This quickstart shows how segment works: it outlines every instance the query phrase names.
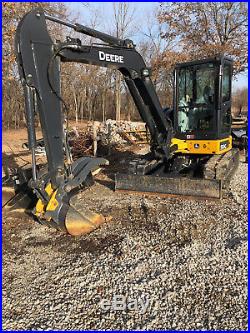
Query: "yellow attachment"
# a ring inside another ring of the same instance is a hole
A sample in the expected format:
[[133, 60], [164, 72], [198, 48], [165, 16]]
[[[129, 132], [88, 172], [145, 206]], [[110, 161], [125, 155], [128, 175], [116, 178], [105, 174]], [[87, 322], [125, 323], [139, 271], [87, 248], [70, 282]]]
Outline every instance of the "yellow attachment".
[[[78, 211], [73, 207], [68, 206], [68, 210], [64, 221], [64, 218], [61, 222], [61, 224], [64, 225], [65, 229], [62, 229], [71, 235], [76, 236], [89, 233], [99, 227], [105, 220], [104, 216], [90, 211], [85, 208], [82, 213]], [[57, 190], [53, 191], [51, 184], [49, 182], [45, 189], [46, 193], [49, 195], [50, 199], [47, 205], [43, 204], [42, 200], [40, 199], [37, 201], [35, 215], [39, 218], [44, 218], [44, 214], [49, 211], [53, 211], [57, 208], [59, 204], [56, 198]], [[51, 221], [50, 217], [46, 216], [46, 221]]]
[[67, 213], [65, 221], [65, 226], [67, 231], [70, 235], [75, 236], [86, 234], [87, 234], [99, 227], [101, 224], [105, 222], [105, 219], [103, 215], [92, 212], [85, 208], [84, 207], [83, 213], [80, 212], [72, 207], [70, 207]]
[[190, 154], [223, 154], [228, 151], [232, 149], [232, 138], [230, 135], [229, 137], [224, 139], [218, 140], [182, 140], [175, 138], [174, 137], [171, 141], [171, 146], [177, 145], [175, 146], [179, 147], [175, 151], [175, 153]]
[[52, 188], [51, 183], [48, 183], [45, 189], [46, 193], [50, 196], [50, 199], [47, 205], [44, 204], [41, 199], [39, 199], [36, 205], [36, 211], [35, 215], [39, 217], [40, 217], [47, 211], [53, 211], [57, 208], [58, 204], [58, 202], [56, 199], [57, 190], [54, 191]]

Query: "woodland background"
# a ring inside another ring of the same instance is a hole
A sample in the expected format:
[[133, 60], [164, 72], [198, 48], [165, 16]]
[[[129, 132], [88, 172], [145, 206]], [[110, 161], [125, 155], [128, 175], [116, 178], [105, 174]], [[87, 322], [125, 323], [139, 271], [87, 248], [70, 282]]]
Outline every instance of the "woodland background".
[[[246, 2], [159, 3], [156, 10], [145, 17], [144, 22], [138, 22], [135, 5], [131, 3], [118, 2], [112, 4], [112, 19], [104, 29], [100, 22], [105, 19], [105, 13], [101, 13], [97, 6], [93, 7], [91, 3], [78, 3], [90, 12], [92, 18], [89, 26], [120, 38], [133, 38], [134, 33], [139, 31], [141, 38], [137, 44], [137, 49], [143, 56], [148, 66], [152, 68], [152, 78], [163, 106], [172, 106], [172, 74], [175, 63], [189, 60], [202, 58], [223, 52], [234, 58], [234, 75], [236, 76], [240, 73], [247, 73], [248, 51], [248, 6]], [[139, 115], [136, 109], [120, 74], [116, 71], [87, 65], [68, 63], [62, 65], [62, 95], [70, 111], [69, 118], [77, 123], [84, 120], [97, 120], [104, 121], [109, 118], [118, 120], [140, 120]], [[2, 125], [4, 129], [25, 127], [24, 102], [22, 89], [17, 70], [14, 51], [14, 37], [17, 24], [24, 14], [35, 7], [43, 7], [48, 13], [66, 20], [86, 24], [80, 20], [77, 13], [72, 11], [66, 3], [40, 3], [24, 2], [18, 3], [2, 2], [2, 28], [3, 40], [2, 49], [3, 53], [2, 64]], [[75, 33], [60, 25], [50, 23], [49, 28], [52, 36], [63, 41], [68, 35], [80, 38], [83, 43], [90, 44], [94, 42], [93, 38]], [[248, 91], [247, 87], [234, 90], [233, 101], [233, 108], [235, 115], [247, 112]]]

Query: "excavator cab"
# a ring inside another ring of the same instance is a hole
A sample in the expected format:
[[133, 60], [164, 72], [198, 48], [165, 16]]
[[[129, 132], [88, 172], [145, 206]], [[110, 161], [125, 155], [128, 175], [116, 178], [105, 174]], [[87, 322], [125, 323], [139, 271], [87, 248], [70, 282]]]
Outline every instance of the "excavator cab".
[[155, 164], [144, 158], [144, 167], [141, 161], [136, 169], [133, 164], [129, 175], [116, 175], [116, 189], [149, 193], [158, 193], [169, 196], [178, 196], [212, 198], [218, 199], [222, 197], [223, 190], [229, 183], [239, 163], [239, 150], [232, 147], [231, 124], [231, 95], [233, 60], [223, 55], [219, 55], [212, 58], [177, 64], [174, 71], [173, 109], [171, 115], [173, 134], [170, 145], [171, 151], [169, 158], [162, 162], [158, 159]]
[[174, 108], [174, 122], [175, 136], [171, 143], [178, 145], [177, 151], [186, 154], [219, 154], [224, 153], [232, 148], [231, 127], [231, 93], [232, 71], [233, 63], [231, 59], [223, 56], [219, 56], [212, 58], [179, 64], [176, 65], [174, 76], [174, 98], [173, 102]]

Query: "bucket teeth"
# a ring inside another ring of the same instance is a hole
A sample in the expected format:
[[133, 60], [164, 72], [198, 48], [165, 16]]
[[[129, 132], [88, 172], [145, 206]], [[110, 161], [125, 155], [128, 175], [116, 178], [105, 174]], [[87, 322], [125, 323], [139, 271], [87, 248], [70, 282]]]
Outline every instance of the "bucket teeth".
[[73, 236], [76, 236], [90, 233], [91, 232], [97, 228], [103, 223], [105, 222], [105, 219], [103, 215], [92, 212], [86, 209], [83, 213], [80, 213], [72, 207], [71, 208], [70, 206], [65, 219], [65, 227], [68, 233]]

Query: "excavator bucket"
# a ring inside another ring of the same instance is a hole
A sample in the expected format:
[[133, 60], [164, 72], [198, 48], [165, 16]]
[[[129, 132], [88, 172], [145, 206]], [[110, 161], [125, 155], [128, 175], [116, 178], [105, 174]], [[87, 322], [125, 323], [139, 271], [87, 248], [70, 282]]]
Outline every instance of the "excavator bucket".
[[118, 191], [142, 194], [152, 194], [162, 196], [182, 196], [192, 198], [215, 199], [220, 199], [222, 196], [222, 184], [221, 180], [193, 179], [181, 177], [175, 178], [152, 176], [154, 175], [136, 175], [116, 174], [115, 181], [115, 190]]
[[[63, 231], [73, 236], [77, 236], [90, 233], [97, 228], [106, 221], [103, 215], [95, 213], [85, 208], [84, 209], [76, 208], [73, 204], [65, 205], [66, 216], [65, 214], [64, 218], [61, 214], [59, 224], [54, 223], [54, 221], [50, 219], [38, 219], [40, 223]], [[37, 197], [31, 192], [22, 192], [16, 193], [9, 188], [5, 187], [2, 193], [3, 194], [2, 207], [5, 211], [14, 214], [22, 213], [26, 212], [27, 214], [34, 212], [34, 208], [37, 204]]]
[[67, 213], [65, 221], [65, 227], [68, 233], [73, 236], [76, 236], [90, 233], [91, 232], [97, 228], [106, 221], [103, 215], [95, 213], [86, 209], [85, 208], [83, 212], [81, 212], [73, 207], [70, 207]]
[[[5, 186], [5, 199], [2, 203], [2, 208], [9, 212], [14, 213], [24, 212], [31, 213], [35, 216], [39, 223], [67, 233], [73, 236], [77, 236], [90, 233], [106, 221], [103, 215], [93, 212], [86, 208], [82, 208], [80, 204], [77, 201], [76, 195], [80, 188], [73, 187], [74, 183], [72, 183], [73, 191], [65, 192], [65, 185], [53, 191], [53, 189], [49, 181], [44, 189], [49, 199], [46, 203], [40, 198], [39, 200], [28, 184], [30, 180], [25, 178], [25, 182], [18, 186], [14, 186], [10, 176], [11, 186]], [[108, 161], [104, 159], [100, 158], [83, 157], [72, 164], [72, 169], [78, 182], [82, 176], [81, 187], [85, 189], [93, 184], [92, 174], [97, 172], [97, 170], [101, 170], [100, 165], [107, 165]], [[13, 177], [19, 182], [18, 174]]]

